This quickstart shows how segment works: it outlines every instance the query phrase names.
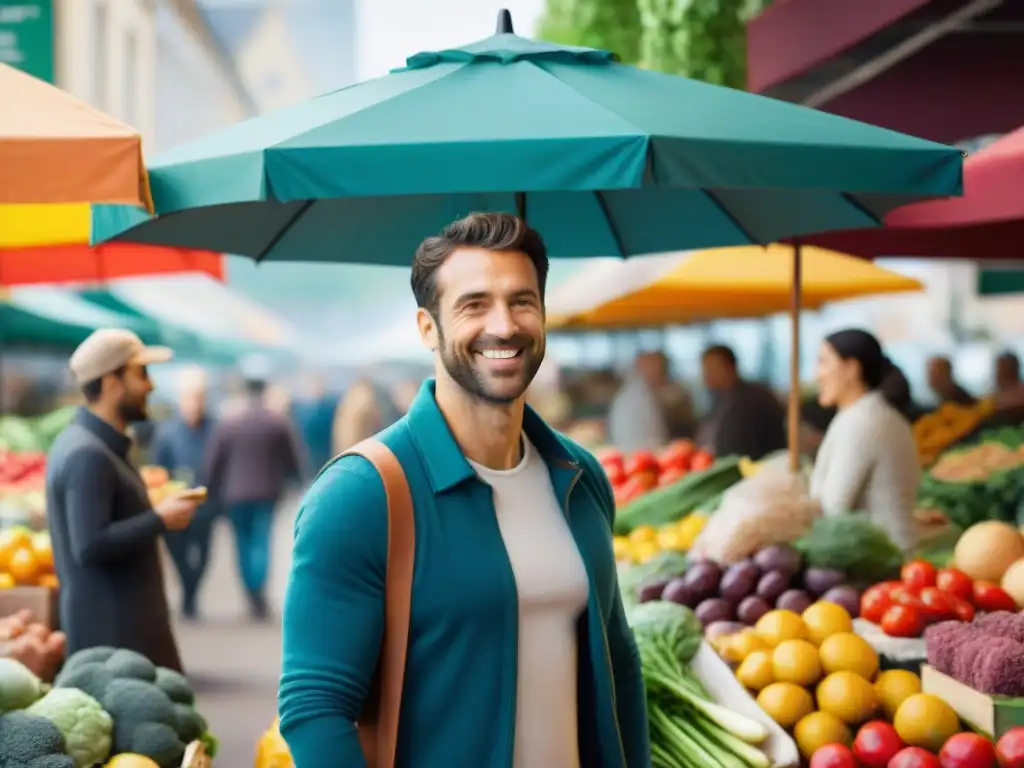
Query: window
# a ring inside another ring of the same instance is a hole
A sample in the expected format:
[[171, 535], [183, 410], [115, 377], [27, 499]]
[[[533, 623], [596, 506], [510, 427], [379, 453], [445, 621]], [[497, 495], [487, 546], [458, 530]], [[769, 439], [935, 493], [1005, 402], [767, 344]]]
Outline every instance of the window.
[[128, 31], [126, 35], [123, 68], [124, 77], [123, 82], [123, 120], [132, 127], [139, 128], [136, 124], [138, 117], [138, 69], [140, 65], [138, 54], [138, 45], [135, 31]]
[[92, 67], [92, 104], [99, 109], [104, 110], [108, 108], [108, 59], [109, 55], [108, 34], [109, 21], [108, 16], [108, 10], [105, 0], [92, 4], [91, 33]]

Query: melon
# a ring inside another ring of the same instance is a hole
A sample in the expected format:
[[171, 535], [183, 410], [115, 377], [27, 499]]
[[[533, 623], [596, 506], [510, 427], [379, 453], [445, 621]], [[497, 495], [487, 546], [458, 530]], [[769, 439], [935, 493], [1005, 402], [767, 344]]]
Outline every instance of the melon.
[[1003, 576], [1012, 564], [1024, 557], [1024, 539], [1013, 525], [997, 521], [985, 521], [971, 526], [959, 538], [954, 551], [954, 559], [958, 568], [973, 579], [1000, 583]]

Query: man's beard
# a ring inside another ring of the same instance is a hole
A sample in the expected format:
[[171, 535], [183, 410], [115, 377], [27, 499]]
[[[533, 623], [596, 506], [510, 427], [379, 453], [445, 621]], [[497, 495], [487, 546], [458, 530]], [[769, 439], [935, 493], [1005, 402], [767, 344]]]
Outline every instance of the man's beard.
[[[545, 347], [542, 340], [540, 348], [535, 353], [533, 339], [522, 334], [518, 334], [509, 339], [494, 342], [491, 346], [500, 346], [504, 344], [521, 348], [520, 355], [524, 357], [522, 372], [515, 375], [521, 379], [520, 385], [512, 391], [497, 391], [504, 388], [494, 387], [486, 374], [477, 367], [475, 351], [471, 350], [468, 361], [448, 347], [439, 322], [437, 326], [441, 361], [450, 378], [462, 389], [474, 399], [494, 405], [505, 405], [515, 401], [523, 395], [536, 375], [545, 355]], [[482, 346], [479, 341], [473, 346]]]
[[118, 411], [121, 418], [127, 423], [133, 423], [149, 420], [148, 411], [145, 399], [139, 401], [135, 401], [127, 399], [122, 399], [118, 406]]

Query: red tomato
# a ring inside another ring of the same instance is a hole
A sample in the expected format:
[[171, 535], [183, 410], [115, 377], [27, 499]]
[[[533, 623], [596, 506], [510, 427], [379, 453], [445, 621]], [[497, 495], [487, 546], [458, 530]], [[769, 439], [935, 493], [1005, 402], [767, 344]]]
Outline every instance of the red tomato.
[[953, 609], [954, 615], [958, 620], [969, 623], [973, 620], [975, 613], [974, 607], [967, 600], [961, 600], [950, 595], [947, 597]]
[[922, 560], [913, 560], [908, 562], [902, 567], [900, 575], [903, 583], [909, 587], [917, 590], [936, 585], [937, 573], [936, 567], [929, 562]]
[[1015, 601], [1005, 590], [994, 583], [980, 580], [974, 582], [972, 599], [974, 606], [980, 610], [988, 612], [999, 611], [1010, 611], [1015, 612], [1019, 609]]
[[623, 483], [614, 489], [614, 494], [616, 506], [620, 507], [633, 501], [655, 486], [657, 482], [653, 475], [647, 474], [640, 474], [629, 478]]
[[921, 612], [924, 607], [918, 591], [906, 586], [891, 588], [889, 595], [894, 604], [901, 605], [913, 608]]
[[882, 584], [869, 587], [861, 596], [860, 609], [860, 616], [866, 620], [876, 624], [880, 623], [883, 615], [894, 604], [886, 588]]
[[906, 746], [901, 739], [893, 726], [883, 721], [872, 721], [861, 727], [856, 736], [853, 746], [853, 752], [860, 764], [866, 768], [887, 768], [889, 761]]
[[995, 747], [999, 766], [1003, 768], [1024, 768], [1024, 727], [1016, 727], [1010, 729], [1001, 736]]
[[643, 473], [649, 473], [658, 474], [660, 470], [657, 458], [651, 451], [641, 450], [633, 453], [625, 462], [624, 470], [629, 477]]
[[915, 638], [920, 637], [925, 627], [926, 622], [920, 612], [915, 608], [902, 605], [894, 605], [885, 612], [881, 621], [881, 627], [884, 633], [893, 637]]
[[937, 571], [936, 586], [941, 590], [964, 600], [969, 600], [972, 596], [972, 591], [973, 581], [968, 575], [957, 569], [953, 568], [944, 568]]
[[671, 470], [689, 470], [691, 461], [696, 449], [692, 442], [685, 440], [678, 440], [671, 443], [664, 449], [661, 452], [658, 457], [659, 464], [663, 472]]
[[617, 463], [603, 463], [602, 467], [608, 478], [609, 482], [613, 487], [620, 485], [627, 480], [627, 476], [625, 472], [623, 463], [621, 461]]
[[834, 743], [824, 745], [815, 750], [809, 762], [809, 768], [857, 768], [857, 763], [853, 753], [849, 748], [842, 744]]
[[658, 487], [664, 487], [673, 484], [686, 476], [687, 472], [684, 470], [676, 468], [669, 468], [662, 472], [658, 479]]
[[986, 738], [975, 733], [964, 732], [953, 735], [945, 743], [939, 753], [939, 761], [942, 768], [996, 768], [996, 751], [994, 745]]
[[889, 763], [887, 768], [942, 768], [940, 763], [937, 757], [923, 748], [915, 747], [906, 747], [895, 755]]
[[941, 621], [955, 617], [954, 601], [959, 601], [956, 597], [948, 594], [935, 587], [926, 587], [921, 590], [920, 598], [923, 608], [923, 615], [930, 621]]
[[690, 471], [702, 471], [708, 469], [713, 465], [715, 460], [712, 454], [706, 451], [701, 450], [696, 452], [693, 456], [690, 462]]

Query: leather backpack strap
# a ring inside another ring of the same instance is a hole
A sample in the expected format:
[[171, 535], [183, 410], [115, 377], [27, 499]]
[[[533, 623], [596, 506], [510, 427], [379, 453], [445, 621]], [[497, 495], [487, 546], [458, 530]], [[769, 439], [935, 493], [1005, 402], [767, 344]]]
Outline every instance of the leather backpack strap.
[[353, 454], [362, 456], [372, 464], [382, 479], [388, 505], [388, 537], [385, 594], [385, 625], [379, 661], [374, 683], [379, 689], [370, 692], [375, 702], [359, 725], [371, 743], [363, 742], [369, 768], [394, 768], [397, 751], [399, 719], [402, 698], [410, 622], [415, 545], [414, 507], [405, 472], [394, 453], [380, 441], [371, 438], [357, 444], [337, 457]]

